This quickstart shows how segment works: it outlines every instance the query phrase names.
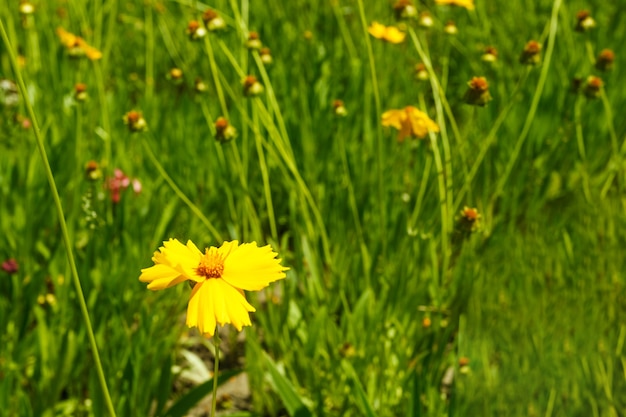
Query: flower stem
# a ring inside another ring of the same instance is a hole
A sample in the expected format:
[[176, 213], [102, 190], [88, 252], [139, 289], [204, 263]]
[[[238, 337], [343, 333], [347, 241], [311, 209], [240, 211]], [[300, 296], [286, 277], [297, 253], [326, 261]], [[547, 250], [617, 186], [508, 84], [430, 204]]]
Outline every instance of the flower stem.
[[211, 417], [215, 417], [216, 414], [217, 396], [218, 380], [219, 362], [220, 340], [217, 328], [214, 337], [214, 358], [215, 356], [214, 362], [213, 385], [212, 398]]
[[42, 161], [45, 173], [48, 180], [55, 206], [59, 219], [59, 223], [74, 286], [76, 291], [80, 309], [84, 322], [98, 378], [109, 415], [115, 417], [116, 413], [108, 388], [101, 361], [93, 329], [91, 323], [88, 309], [83, 292], [74, 257], [71, 243], [59, 194], [48, 159], [43, 140], [33, 108], [30, 102], [28, 93], [17, 62], [16, 56], [5, 29], [3, 19], [0, 17], [0, 35], [6, 47], [24, 103], [30, 117], [37, 145]]

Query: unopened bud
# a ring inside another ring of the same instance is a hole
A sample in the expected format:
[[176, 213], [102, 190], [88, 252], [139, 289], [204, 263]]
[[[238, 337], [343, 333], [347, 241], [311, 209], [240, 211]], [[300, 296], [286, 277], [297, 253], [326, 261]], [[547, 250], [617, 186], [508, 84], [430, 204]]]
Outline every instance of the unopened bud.
[[216, 134], [215, 139], [221, 143], [225, 143], [230, 141], [236, 138], [237, 132], [235, 128], [223, 117], [219, 117], [216, 121], [214, 125], [216, 130]]
[[465, 94], [464, 99], [465, 103], [472, 105], [481, 106], [485, 106], [488, 102], [492, 100], [489, 90], [489, 86], [486, 79], [483, 77], [473, 77], [468, 83], [469, 88]]
[[525, 46], [520, 57], [520, 63], [528, 65], [538, 65], [541, 61], [541, 44], [536, 41], [530, 40]]

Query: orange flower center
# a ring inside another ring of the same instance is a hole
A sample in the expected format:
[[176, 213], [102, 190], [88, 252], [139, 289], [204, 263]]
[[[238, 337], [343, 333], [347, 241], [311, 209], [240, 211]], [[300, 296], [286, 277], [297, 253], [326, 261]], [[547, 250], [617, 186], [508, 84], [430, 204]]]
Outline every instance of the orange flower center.
[[200, 276], [203, 276], [208, 279], [211, 278], [221, 278], [222, 274], [224, 270], [224, 259], [221, 254], [217, 252], [217, 251], [214, 247], [212, 250], [206, 249], [205, 253], [202, 257], [198, 266], [196, 269], [196, 273]]

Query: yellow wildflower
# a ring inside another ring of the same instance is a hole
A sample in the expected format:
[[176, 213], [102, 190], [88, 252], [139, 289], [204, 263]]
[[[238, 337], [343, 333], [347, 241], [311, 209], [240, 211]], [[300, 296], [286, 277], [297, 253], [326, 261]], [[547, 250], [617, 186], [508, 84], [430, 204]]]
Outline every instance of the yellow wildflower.
[[387, 42], [397, 44], [402, 42], [405, 40], [406, 34], [400, 31], [397, 27], [393, 26], [386, 26], [381, 24], [377, 22], [372, 22], [368, 29], [368, 31], [373, 37], [387, 41]]
[[473, 10], [475, 8], [474, 4], [474, 0], [435, 0], [436, 5], [454, 5], [458, 6], [463, 7], [469, 10]]
[[399, 131], [398, 136], [398, 141], [401, 142], [408, 136], [423, 138], [430, 132], [439, 132], [439, 127], [434, 121], [429, 118], [427, 114], [412, 106], [408, 106], [403, 109], [392, 109], [382, 114], [382, 126], [392, 126]]
[[186, 323], [190, 327], [197, 327], [201, 334], [210, 336], [214, 335], [217, 324], [223, 325], [229, 323], [241, 331], [242, 327], [251, 325], [249, 313], [256, 309], [246, 301], [244, 291], [257, 291], [267, 287], [270, 283], [286, 277], [284, 271], [288, 269], [280, 265], [281, 261], [269, 245], [259, 248], [255, 242], [238, 245], [238, 241], [224, 242], [221, 247], [209, 247], [202, 253], [193, 242], [189, 241], [184, 245], [176, 239], [169, 239], [153, 255], [154, 265], [141, 271], [140, 281], [149, 283], [147, 289], [156, 290], [164, 289], [188, 280], [192, 282], [193, 288], [188, 306]]
[[73, 56], [79, 56], [84, 55], [91, 60], [98, 60], [102, 58], [102, 53], [97, 49], [91, 46], [80, 37], [73, 34], [65, 30], [61, 27], [57, 27], [56, 32], [62, 44], [67, 47], [70, 55]]

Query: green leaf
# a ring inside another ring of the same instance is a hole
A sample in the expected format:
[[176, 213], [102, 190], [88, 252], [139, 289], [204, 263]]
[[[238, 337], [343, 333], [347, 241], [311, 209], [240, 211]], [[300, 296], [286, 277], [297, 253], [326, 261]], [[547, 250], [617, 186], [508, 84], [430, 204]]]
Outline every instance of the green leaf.
[[290, 417], [308, 417], [313, 415], [305, 404], [304, 400], [298, 394], [294, 386], [281, 372], [274, 361], [264, 352], [263, 354], [269, 371], [268, 376], [270, 383], [281, 399]]
[[361, 383], [358, 378], [354, 369], [350, 362], [344, 360], [342, 362], [342, 366], [346, 374], [351, 380], [353, 389], [357, 403], [361, 409], [365, 416], [370, 417], [378, 417], [377, 416], [367, 397], [367, 395]]

